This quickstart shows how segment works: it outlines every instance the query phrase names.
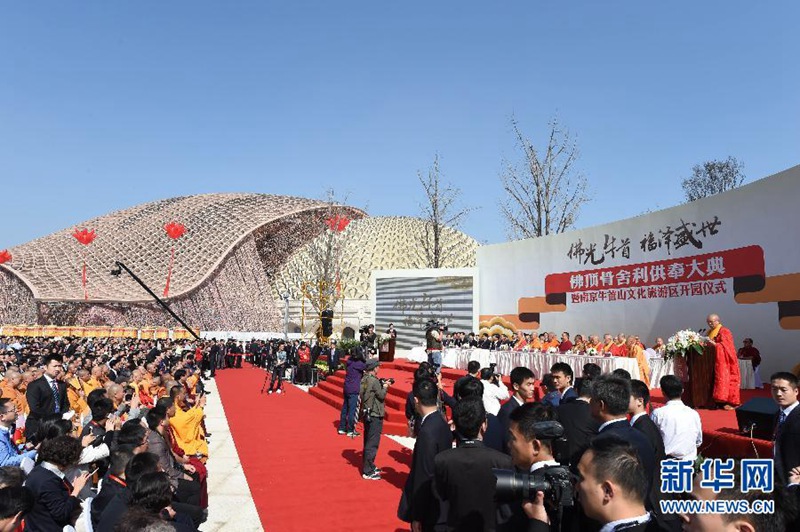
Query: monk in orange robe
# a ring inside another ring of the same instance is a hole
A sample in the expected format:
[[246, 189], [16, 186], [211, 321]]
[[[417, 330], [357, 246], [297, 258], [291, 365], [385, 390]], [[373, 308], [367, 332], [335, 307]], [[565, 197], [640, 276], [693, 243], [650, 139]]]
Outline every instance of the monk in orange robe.
[[614, 342], [613, 337], [609, 334], [604, 334], [604, 342], [601, 351], [604, 353], [613, 353]]
[[644, 351], [641, 345], [635, 337], [632, 336], [627, 339], [628, 358], [636, 358], [640, 374], [640, 380], [644, 382], [650, 388], [650, 380], [649, 375], [650, 371], [649, 364], [645, 356]]
[[707, 349], [715, 354], [713, 400], [727, 410], [732, 410], [740, 404], [740, 386], [741, 378], [735, 345], [731, 331], [722, 325], [718, 315], [712, 314], [707, 317], [707, 322], [710, 328], [708, 335]]
[[528, 344], [529, 349], [533, 350], [537, 350], [541, 351], [543, 347], [543, 345], [540, 339], [539, 339], [538, 335], [534, 334], [531, 335], [531, 340]]
[[544, 343], [543, 347], [543, 351], [546, 351], [552, 348], [558, 349], [561, 342], [553, 331], [548, 334], [548, 341]]

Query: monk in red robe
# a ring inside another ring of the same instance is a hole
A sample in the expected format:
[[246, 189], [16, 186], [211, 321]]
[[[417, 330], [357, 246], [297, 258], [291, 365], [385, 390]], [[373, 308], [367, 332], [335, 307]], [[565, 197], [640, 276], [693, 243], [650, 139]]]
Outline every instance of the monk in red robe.
[[741, 378], [739, 368], [737, 353], [731, 331], [721, 325], [719, 317], [715, 314], [710, 314], [707, 319], [709, 328], [707, 348], [715, 352], [713, 399], [719, 405], [726, 410], [731, 410], [740, 404], [740, 384]]

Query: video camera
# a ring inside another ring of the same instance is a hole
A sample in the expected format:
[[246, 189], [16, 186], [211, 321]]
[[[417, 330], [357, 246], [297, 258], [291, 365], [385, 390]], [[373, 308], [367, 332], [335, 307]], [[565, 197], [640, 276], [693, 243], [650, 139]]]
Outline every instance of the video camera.
[[497, 363], [490, 363], [489, 367], [481, 370], [481, 380], [486, 380], [496, 385], [500, 385], [501, 381], [501, 376], [496, 370]]
[[424, 327], [425, 330], [428, 331], [435, 329], [447, 332], [448, 330], [448, 326], [436, 319], [432, 319], [427, 321]]
[[[543, 492], [545, 498], [554, 508], [565, 507], [572, 507], [574, 503], [573, 475], [565, 466], [552, 466], [542, 468], [530, 473], [517, 473], [512, 470], [492, 469], [497, 480], [496, 493], [498, 500], [509, 501], [533, 500], [537, 491]], [[555, 441], [564, 438], [564, 428], [560, 423], [553, 421], [536, 422], [533, 427], [537, 439]]]

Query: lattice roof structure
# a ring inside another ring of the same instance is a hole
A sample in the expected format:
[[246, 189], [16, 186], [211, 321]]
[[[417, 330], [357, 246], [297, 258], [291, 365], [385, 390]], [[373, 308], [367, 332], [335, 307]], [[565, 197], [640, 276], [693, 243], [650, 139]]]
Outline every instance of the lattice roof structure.
[[[198, 288], [234, 250], [242, 241], [256, 230], [274, 222], [291, 220], [293, 216], [313, 212], [323, 213], [329, 205], [322, 201], [295, 197], [260, 194], [207, 194], [179, 197], [148, 203], [95, 218], [11, 249], [13, 260], [3, 266], [23, 280], [38, 301], [84, 302], [81, 272], [85, 256], [88, 274], [88, 296], [90, 302], [148, 302], [152, 299], [128, 276], [113, 277], [109, 274], [116, 260], [122, 261], [158, 293], [163, 287], [167, 274], [171, 246], [175, 244], [176, 252], [170, 287], [170, 297], [180, 297]], [[187, 233], [175, 242], [168, 238], [163, 225], [173, 219], [187, 226]], [[88, 246], [81, 245], [72, 235], [74, 228], [87, 228], [96, 230], [97, 238]], [[357, 209], [345, 208], [352, 218], [365, 215]]]
[[[372, 270], [417, 269], [428, 267], [420, 244], [425, 234], [425, 221], [419, 218], [407, 217], [366, 217], [351, 222], [344, 231], [341, 273], [341, 285], [342, 297], [349, 299], [366, 299], [370, 297], [370, 278]], [[445, 227], [442, 237], [442, 246], [445, 251], [442, 268], [475, 267], [478, 242], [471, 237], [457, 230]], [[309, 257], [304, 247], [294, 253], [280, 272], [277, 284], [288, 290], [293, 299], [300, 299], [302, 295], [301, 284], [314, 276], [308, 272]], [[306, 248], [315, 244], [309, 241]], [[280, 296], [274, 293], [276, 299]]]

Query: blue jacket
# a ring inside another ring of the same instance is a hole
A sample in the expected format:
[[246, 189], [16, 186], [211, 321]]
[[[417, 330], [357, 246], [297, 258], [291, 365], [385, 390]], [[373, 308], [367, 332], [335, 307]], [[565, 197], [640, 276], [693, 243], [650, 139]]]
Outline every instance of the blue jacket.
[[0, 428], [0, 467], [5, 466], [20, 466], [23, 458], [27, 456], [35, 461], [36, 451], [29, 451], [22, 454], [19, 454], [15, 445], [11, 442], [8, 432]]
[[344, 384], [344, 394], [359, 394], [361, 379], [366, 368], [366, 365], [364, 361], [348, 358], [347, 362], [347, 366]]

